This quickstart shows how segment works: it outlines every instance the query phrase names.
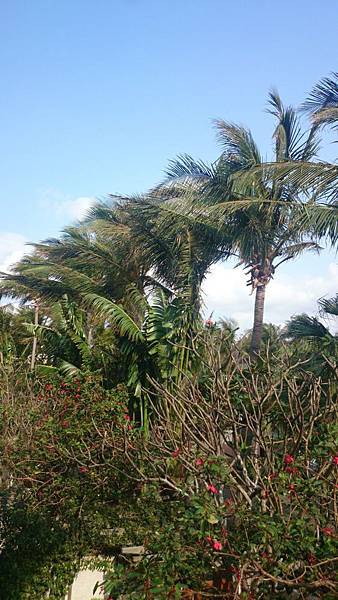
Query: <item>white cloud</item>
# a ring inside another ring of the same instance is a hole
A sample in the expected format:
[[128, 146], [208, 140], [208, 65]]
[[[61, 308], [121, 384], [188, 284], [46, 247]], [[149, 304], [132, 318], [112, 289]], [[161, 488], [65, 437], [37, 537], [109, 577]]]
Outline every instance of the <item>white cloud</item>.
[[19, 260], [27, 250], [25, 247], [26, 240], [23, 235], [17, 233], [7, 232], [0, 232], [0, 272], [8, 272], [11, 266]]
[[80, 220], [85, 217], [88, 211], [93, 205], [96, 201], [95, 198], [89, 197], [78, 197], [77, 199], [71, 200], [67, 203], [66, 202], [64, 207], [66, 211], [69, 215], [71, 219]]
[[[332, 262], [321, 264], [321, 270], [316, 273], [303, 275], [299, 273], [277, 271], [276, 278], [268, 285], [266, 294], [265, 321], [277, 324], [282, 324], [294, 314], [305, 312], [311, 315], [318, 313], [317, 300], [323, 296], [330, 297], [336, 294], [338, 289], [338, 265]], [[222, 317], [236, 319], [242, 331], [252, 326], [254, 303], [254, 295], [250, 295], [250, 288], [246, 286], [246, 278], [241, 268], [235, 269], [227, 265], [215, 265], [206, 279], [204, 286], [205, 313], [209, 315], [212, 311], [216, 319]]]
[[89, 210], [97, 200], [93, 197], [82, 196], [74, 198], [65, 195], [57, 190], [49, 189], [43, 193], [40, 203], [42, 207], [55, 215], [59, 219], [65, 221], [69, 220], [72, 221], [78, 221], [84, 218]]

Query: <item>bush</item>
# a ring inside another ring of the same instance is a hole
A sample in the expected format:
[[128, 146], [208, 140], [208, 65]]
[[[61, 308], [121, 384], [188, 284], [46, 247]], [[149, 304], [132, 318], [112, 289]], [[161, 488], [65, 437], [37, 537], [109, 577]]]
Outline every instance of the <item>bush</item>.
[[119, 497], [128, 495], [130, 483], [123, 475], [124, 467], [123, 450], [127, 436], [131, 436], [127, 405], [128, 397], [123, 388], [107, 392], [91, 377], [73, 382], [63, 381], [57, 378], [50, 380], [34, 378], [23, 373], [22, 377], [13, 376], [2, 399], [1, 413], [2, 497], [1, 507], [2, 551], [0, 559], [0, 588], [8, 599], [26, 598], [40, 600], [49, 589], [51, 599], [64, 598], [65, 591], [71, 582], [83, 556], [106, 551], [109, 545], [105, 532], [116, 519], [119, 523]]
[[236, 357], [221, 371], [217, 364], [210, 367], [208, 380], [203, 379], [203, 384], [188, 379], [172, 392], [158, 386], [155, 402], [156, 420], [151, 430], [150, 438], [141, 451], [144, 465], [142, 491], [136, 505], [137, 515], [130, 525], [134, 530], [134, 540], [145, 545], [145, 553], [139, 564], [129, 563], [123, 558], [118, 568], [113, 571], [107, 589], [114, 598], [123, 593], [128, 598], [180, 598], [182, 594], [202, 593], [201, 597], [230, 598], [288, 598], [291, 592], [295, 598], [335, 597], [337, 461], [336, 447], [337, 433], [335, 396], [330, 387], [310, 374], [299, 374], [298, 368], [280, 363], [273, 370], [267, 365], [250, 365]]
[[[111, 560], [103, 564], [97, 559], [97, 565], [110, 571], [105, 583], [107, 592], [114, 600], [122, 594], [129, 599], [202, 598], [308, 598], [335, 598], [336, 512], [337, 432], [333, 387], [281, 359], [253, 365], [243, 356], [236, 355], [221, 366], [214, 360], [206, 361], [198, 378], [182, 378], [179, 386], [167, 389], [153, 382], [152, 423], [147, 435], [131, 421], [127, 410], [128, 398], [123, 388], [107, 392], [92, 378], [74, 382], [28, 380], [12, 387], [2, 401], [2, 442], [3, 468], [7, 475], [2, 508], [3, 548], [0, 563], [0, 583], [8, 598], [41, 598], [42, 590], [52, 589], [51, 598], [60, 599], [83, 556], [102, 554]], [[141, 545], [145, 551], [136, 561], [122, 550], [127, 545]]]

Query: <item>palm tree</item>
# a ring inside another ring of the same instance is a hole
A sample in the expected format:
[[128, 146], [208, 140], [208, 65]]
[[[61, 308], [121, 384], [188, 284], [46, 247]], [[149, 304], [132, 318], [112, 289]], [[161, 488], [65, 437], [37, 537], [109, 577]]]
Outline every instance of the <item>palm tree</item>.
[[[222, 154], [214, 164], [209, 166], [186, 155], [180, 157], [171, 163], [164, 184], [154, 191], [152, 196], [162, 200], [161, 209], [163, 213], [163, 233], [168, 231], [168, 216], [171, 216], [174, 228], [180, 222], [192, 227], [198, 226], [219, 238], [223, 235], [227, 243], [227, 257], [231, 254], [239, 259], [239, 264], [245, 268], [249, 278], [248, 283], [255, 295], [254, 319], [250, 350], [254, 357], [259, 351], [262, 337], [265, 295], [267, 285], [274, 276], [276, 269], [283, 263], [296, 257], [306, 250], [319, 250], [318, 238], [306, 224], [301, 226], [299, 212], [303, 202], [304, 186], [298, 187], [292, 182], [273, 177], [273, 170], [265, 165], [250, 130], [219, 119], [216, 124], [219, 139], [223, 147]], [[284, 107], [277, 93], [272, 91], [269, 100], [269, 112], [278, 120], [273, 135], [275, 143], [274, 155], [276, 163], [308, 161], [316, 154], [318, 146], [315, 126], [306, 134], [302, 134], [296, 112], [290, 107]], [[231, 252], [229, 252], [229, 240], [231, 240]], [[220, 252], [218, 259], [223, 257]]]
[[[130, 237], [139, 261], [143, 266], [144, 276], [144, 290], [161, 288], [166, 293], [179, 298], [198, 315], [201, 305], [200, 288], [206, 273], [212, 263], [217, 261], [223, 256], [227, 256], [230, 248], [230, 242], [223, 234], [217, 235], [208, 231], [197, 223], [192, 225], [177, 220], [175, 216], [166, 215], [166, 220], [164, 224], [161, 208], [161, 202], [155, 202], [153, 197], [149, 200], [149, 195], [119, 199], [113, 196], [113, 206], [105, 205], [97, 205], [92, 209], [87, 222], [90, 227], [114, 240], [115, 234], [114, 230], [111, 226], [111, 213], [116, 210], [116, 202], [124, 214], [130, 228]], [[124, 257], [128, 264], [128, 253]]]
[[13, 267], [10, 274], [2, 274], [1, 289], [2, 295], [19, 298], [23, 301], [34, 300], [38, 297], [49, 302], [58, 301], [66, 294], [70, 298], [79, 300], [83, 292], [99, 293], [108, 298], [116, 300], [122, 298], [127, 287], [132, 283], [143, 284], [143, 268], [132, 251], [128, 224], [123, 222], [115, 210], [115, 222], [110, 224], [113, 229], [113, 235], [107, 236], [106, 232], [99, 233], [94, 227], [67, 227], [60, 239], [49, 239], [42, 243], [32, 244], [33, 253], [29, 254]]
[[[298, 352], [298, 360], [301, 353], [303, 352], [306, 358], [311, 364], [316, 373], [322, 377], [325, 372], [330, 376], [338, 377], [338, 368], [337, 364], [338, 356], [338, 332], [332, 334], [328, 327], [322, 323], [318, 317], [302, 314], [293, 316], [286, 324], [283, 334], [284, 338], [300, 344]], [[336, 296], [330, 299], [323, 298], [318, 301], [320, 316], [325, 319], [338, 316], [338, 293]]]
[[[332, 245], [336, 245], [338, 238], [338, 164], [319, 161], [310, 161], [304, 157], [302, 160], [295, 160], [289, 157], [290, 160], [264, 166], [265, 169], [270, 169], [274, 177], [281, 180], [287, 180], [299, 189], [303, 188], [304, 192], [309, 193], [313, 201], [304, 206], [300, 207], [298, 216], [301, 226], [307, 223], [317, 235], [321, 237], [326, 236]], [[328, 77], [324, 77], [314, 87], [302, 107], [303, 112], [309, 116], [311, 121], [313, 130], [318, 130], [329, 126], [335, 134], [338, 128], [338, 73], [334, 72]]]
[[303, 104], [303, 110], [310, 114], [313, 123], [319, 126], [331, 126], [336, 130], [338, 126], [338, 72], [334, 72], [330, 77], [325, 77], [314, 87], [306, 101]]

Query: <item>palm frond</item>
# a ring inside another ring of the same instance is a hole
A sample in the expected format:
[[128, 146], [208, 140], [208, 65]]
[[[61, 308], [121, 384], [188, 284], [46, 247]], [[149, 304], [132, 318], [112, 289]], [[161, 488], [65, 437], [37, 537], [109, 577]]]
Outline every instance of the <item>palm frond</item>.
[[327, 328], [315, 317], [311, 317], [306, 314], [302, 314], [293, 317], [286, 325], [285, 333], [285, 337], [289, 337], [293, 339], [300, 339], [304, 338], [311, 339], [320, 339], [326, 337], [333, 337]]
[[268, 105], [269, 104], [268, 112], [274, 116], [277, 120], [277, 125], [273, 135], [276, 145], [276, 161], [279, 162], [286, 160], [308, 160], [314, 157], [318, 151], [319, 145], [317, 138], [317, 129], [313, 126], [308, 135], [302, 133], [299, 119], [294, 108], [290, 106], [284, 107], [277, 90], [272, 90], [269, 95]]
[[253, 138], [251, 131], [241, 126], [219, 119], [214, 121], [214, 124], [217, 131], [217, 137], [223, 148], [223, 154], [222, 159], [230, 163], [236, 169], [246, 169], [262, 162], [261, 156], [258, 148]]
[[307, 100], [303, 103], [302, 108], [304, 111], [310, 114], [314, 123], [318, 125], [323, 125], [337, 123], [338, 127], [338, 72], [334, 72], [331, 76], [322, 78], [316, 86], [312, 90]]
[[320, 309], [320, 314], [323, 316], [331, 315], [334, 316], [338, 316], [338, 295], [337, 293], [335, 297], [329, 299], [325, 298], [321, 298], [318, 302]]
[[311, 250], [318, 253], [322, 250], [322, 247], [314, 241], [308, 241], [306, 242], [302, 242], [288, 245], [284, 247], [281, 252], [283, 256], [287, 257], [294, 258], [300, 255], [306, 250]]
[[59, 372], [66, 378], [72, 379], [75, 378], [80, 377], [78, 376], [83, 375], [83, 371], [78, 367], [64, 360], [62, 360], [58, 368]]
[[166, 171], [167, 179], [183, 179], [187, 178], [192, 179], [199, 179], [205, 180], [213, 176], [214, 172], [212, 167], [201, 160], [197, 160], [187, 154], [181, 154], [175, 159], [169, 161], [169, 165]]
[[113, 322], [119, 330], [121, 334], [127, 337], [130, 341], [137, 342], [144, 342], [144, 337], [140, 328], [137, 324], [125, 311], [122, 306], [118, 305], [103, 297], [93, 294], [85, 294], [84, 298], [87, 304], [93, 308], [96, 312], [99, 315], [105, 320]]

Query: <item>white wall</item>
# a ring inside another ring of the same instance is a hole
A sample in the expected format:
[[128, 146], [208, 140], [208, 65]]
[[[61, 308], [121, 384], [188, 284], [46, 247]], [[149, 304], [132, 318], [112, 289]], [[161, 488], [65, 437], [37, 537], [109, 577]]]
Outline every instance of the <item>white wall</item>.
[[65, 600], [90, 600], [94, 597], [103, 599], [104, 597], [102, 590], [97, 590], [94, 595], [93, 590], [97, 582], [102, 583], [104, 578], [104, 574], [100, 571], [82, 570], [77, 574], [71, 587], [68, 593], [65, 598]]

